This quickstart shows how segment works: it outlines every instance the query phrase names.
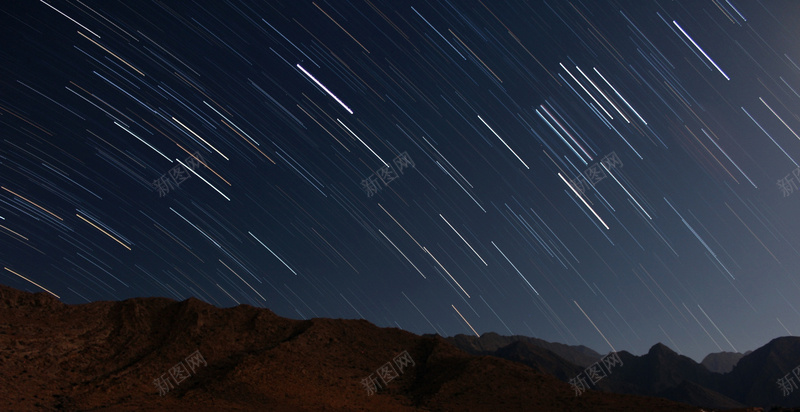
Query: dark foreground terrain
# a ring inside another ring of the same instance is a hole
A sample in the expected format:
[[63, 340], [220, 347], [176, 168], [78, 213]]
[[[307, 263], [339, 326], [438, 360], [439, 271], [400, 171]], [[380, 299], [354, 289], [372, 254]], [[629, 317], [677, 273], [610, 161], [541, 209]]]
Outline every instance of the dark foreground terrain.
[[398, 329], [380, 328], [364, 320], [315, 319], [302, 321], [284, 319], [267, 310], [244, 305], [223, 310], [193, 299], [181, 302], [163, 298], [140, 298], [123, 301], [68, 305], [45, 293], [31, 294], [0, 285], [0, 411], [58, 410], [63, 411], [157, 411], [170, 410], [211, 411], [339, 411], [419, 411], [699, 411], [699, 408], [659, 398], [588, 391], [578, 397], [568, 383], [518, 362], [466, 353], [439, 336], [419, 336]]

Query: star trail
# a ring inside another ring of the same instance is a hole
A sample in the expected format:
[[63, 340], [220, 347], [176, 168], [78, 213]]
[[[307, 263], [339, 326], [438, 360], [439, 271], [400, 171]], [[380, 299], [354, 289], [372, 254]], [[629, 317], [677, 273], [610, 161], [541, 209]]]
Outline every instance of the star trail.
[[446, 336], [490, 332], [521, 334], [606, 351], [619, 349], [641, 354], [658, 341], [698, 360], [711, 351], [754, 349], [775, 337], [800, 333], [800, 213], [800, 135], [800, 4], [792, 0], [605, 1], [381, 1], [121, 1], [44, 0], [6, 3], [0, 9], [0, 267], [0, 282], [23, 290], [50, 293], [68, 304], [159, 295], [179, 300], [194, 297], [224, 308], [247, 303], [293, 318], [364, 318], [378, 325]]

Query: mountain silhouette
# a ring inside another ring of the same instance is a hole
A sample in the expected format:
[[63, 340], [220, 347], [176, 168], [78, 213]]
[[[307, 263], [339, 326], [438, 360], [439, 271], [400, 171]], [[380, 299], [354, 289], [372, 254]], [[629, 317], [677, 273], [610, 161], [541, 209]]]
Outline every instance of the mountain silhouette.
[[[468, 354], [438, 336], [420, 336], [394, 328], [380, 328], [364, 320], [323, 319], [293, 320], [280, 317], [268, 310], [244, 305], [223, 310], [194, 299], [178, 302], [164, 298], [139, 298], [122, 301], [68, 305], [45, 293], [32, 294], [0, 285], [0, 395], [0, 411], [45, 410], [76, 411], [83, 410], [302, 411], [335, 410], [362, 411], [442, 411], [446, 410], [483, 411], [694, 411], [698, 408], [658, 398], [588, 391], [578, 397], [568, 383], [524, 365], [496, 357]], [[365, 383], [378, 376], [387, 377], [370, 394]], [[542, 352], [554, 368], [563, 367], [551, 352]], [[536, 352], [525, 345], [518, 346], [518, 353]], [[393, 376], [381, 374], [388, 367], [395, 371]]]
[[709, 353], [701, 362], [701, 364], [706, 367], [709, 371], [719, 373], [729, 373], [742, 357], [752, 352], [753, 351], [748, 351], [744, 354], [736, 352], [723, 352], [716, 353]]

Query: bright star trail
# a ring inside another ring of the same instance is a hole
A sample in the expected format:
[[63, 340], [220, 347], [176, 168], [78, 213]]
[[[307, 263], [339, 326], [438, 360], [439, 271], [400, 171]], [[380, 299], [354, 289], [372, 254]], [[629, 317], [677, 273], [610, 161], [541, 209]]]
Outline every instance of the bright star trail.
[[641, 353], [660, 341], [696, 359], [722, 349], [754, 350], [774, 337], [800, 333], [800, 315], [793, 304], [800, 292], [800, 115], [800, 11], [795, 0], [557, 1], [224, 1], [6, 1], [0, 14], [0, 128], [0, 283], [28, 291], [49, 293], [68, 303], [159, 296], [181, 300], [194, 297], [222, 307], [244, 304], [267, 308], [284, 317], [364, 318], [378, 325], [438, 334], [527, 333], [545, 340]]

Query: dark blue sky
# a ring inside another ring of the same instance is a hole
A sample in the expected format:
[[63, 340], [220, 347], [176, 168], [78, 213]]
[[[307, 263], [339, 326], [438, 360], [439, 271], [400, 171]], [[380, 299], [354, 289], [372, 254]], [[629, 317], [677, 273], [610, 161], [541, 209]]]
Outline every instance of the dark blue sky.
[[467, 334], [492, 331], [589, 346], [602, 353], [615, 349], [641, 354], [657, 341], [698, 360], [710, 352], [754, 349], [773, 338], [800, 332], [799, 292], [800, 112], [800, 5], [792, 1], [519, 1], [177, 2], [83, 2], [78, 0], [6, 4], [0, 12], [0, 128], [0, 283], [31, 291], [46, 289], [69, 304], [154, 295], [182, 300], [192, 296], [222, 307], [249, 303], [291, 318], [360, 318], [418, 333]]

